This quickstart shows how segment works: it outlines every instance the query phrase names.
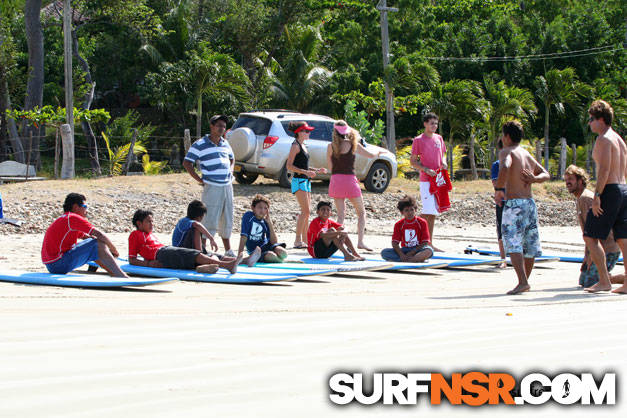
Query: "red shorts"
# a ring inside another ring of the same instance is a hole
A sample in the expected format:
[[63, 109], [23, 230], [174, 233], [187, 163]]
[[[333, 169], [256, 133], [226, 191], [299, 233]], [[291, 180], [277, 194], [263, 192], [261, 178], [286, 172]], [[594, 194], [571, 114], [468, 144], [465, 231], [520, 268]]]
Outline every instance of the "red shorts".
[[329, 196], [333, 198], [356, 198], [362, 196], [360, 185], [358, 180], [355, 175], [349, 174], [333, 174], [331, 177], [329, 187]]

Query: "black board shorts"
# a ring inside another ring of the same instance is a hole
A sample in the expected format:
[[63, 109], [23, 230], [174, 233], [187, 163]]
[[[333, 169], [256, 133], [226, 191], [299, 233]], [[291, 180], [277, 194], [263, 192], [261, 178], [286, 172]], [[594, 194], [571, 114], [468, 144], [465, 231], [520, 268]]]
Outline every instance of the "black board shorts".
[[627, 185], [623, 184], [607, 184], [604, 188], [603, 192], [600, 197], [603, 214], [597, 217], [593, 214], [591, 208], [588, 212], [584, 228], [584, 236], [603, 240], [607, 238], [611, 230], [613, 230], [615, 239], [627, 239]]
[[159, 249], [156, 254], [156, 259], [166, 268], [174, 269], [193, 270], [196, 268], [196, 259], [200, 251], [193, 249], [170, 246], [166, 246]]
[[332, 256], [339, 248], [332, 242], [327, 246], [325, 244], [323, 239], [318, 239], [314, 244], [314, 252], [315, 258], [328, 258]]
[[505, 203], [505, 199], [502, 206], [496, 205], [496, 225], [498, 241], [502, 239], [502, 220], [503, 208]]

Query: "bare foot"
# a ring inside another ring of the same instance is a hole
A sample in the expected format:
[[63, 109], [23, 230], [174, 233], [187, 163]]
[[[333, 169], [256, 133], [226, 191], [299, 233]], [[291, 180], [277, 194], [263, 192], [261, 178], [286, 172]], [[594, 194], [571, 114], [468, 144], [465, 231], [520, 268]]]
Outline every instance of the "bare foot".
[[610, 282], [613, 284], [624, 284], [625, 276], [624, 274], [617, 274], [615, 275], [610, 275]]
[[613, 290], [612, 289], [612, 293], [627, 294], [627, 288], [624, 284], [623, 286], [617, 288]]
[[247, 266], [249, 267], [253, 267], [258, 260], [260, 259], [261, 255], [261, 251], [260, 247], [256, 247], [254, 251], [249, 256], [247, 262]]
[[243, 256], [241, 252], [233, 261], [225, 265], [225, 267], [231, 274], [235, 274], [237, 271], [238, 265], [242, 262]]
[[294, 243], [293, 248], [298, 249], [306, 249], [308, 244], [302, 241], [299, 241]]
[[522, 293], [530, 290], [530, 286], [528, 284], [524, 285], [519, 284], [513, 289], [507, 292], [508, 295], [514, 295]]
[[444, 252], [444, 251], [432, 245], [433, 251], [436, 252]]
[[612, 290], [611, 283], [609, 286], [605, 286], [601, 285], [598, 283], [596, 283], [596, 284], [590, 287], [583, 289], [586, 291], [592, 293], [600, 292], [605, 291], [610, 291]]
[[499, 269], [503, 269], [507, 268], [507, 263], [505, 262], [501, 262], [503, 263], [500, 263], [495, 267]]
[[348, 254], [344, 256], [344, 261], [348, 262], [357, 261], [363, 261], [359, 258], [351, 254]]
[[363, 243], [359, 243], [357, 247], [358, 249], [362, 249], [366, 251], [370, 252], [374, 251], [369, 247], [367, 246]]
[[212, 264], [204, 264], [196, 267], [196, 272], [201, 273], [212, 274], [217, 272], [219, 268], [218, 265]]

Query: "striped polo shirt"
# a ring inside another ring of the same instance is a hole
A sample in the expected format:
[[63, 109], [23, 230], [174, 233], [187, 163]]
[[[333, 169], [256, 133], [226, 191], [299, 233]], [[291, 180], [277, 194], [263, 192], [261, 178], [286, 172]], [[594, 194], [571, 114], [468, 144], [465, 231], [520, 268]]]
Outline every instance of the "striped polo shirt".
[[194, 163], [200, 160], [202, 179], [205, 184], [223, 186], [232, 183], [233, 178], [231, 170], [231, 160], [234, 160], [234, 154], [228, 142], [222, 137], [217, 145], [212, 142], [208, 134], [193, 143], [190, 148], [184, 160]]

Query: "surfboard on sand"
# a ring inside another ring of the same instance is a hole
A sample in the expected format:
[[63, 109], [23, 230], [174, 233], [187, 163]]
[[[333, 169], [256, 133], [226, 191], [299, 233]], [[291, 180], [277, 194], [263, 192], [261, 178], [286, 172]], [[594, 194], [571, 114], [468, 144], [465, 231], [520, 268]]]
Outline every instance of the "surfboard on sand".
[[270, 282], [293, 280], [299, 277], [292, 274], [278, 274], [274, 275], [241, 273], [231, 274], [222, 269], [218, 272], [213, 274], [201, 273], [191, 270], [184, 270], [135, 266], [125, 262], [120, 262], [119, 265], [122, 270], [129, 274], [151, 277], [174, 277], [186, 281], [190, 281], [220, 283], [231, 283], [244, 284]]
[[440, 257], [435, 256], [423, 263], [393, 262], [387, 261], [378, 256], [370, 255], [365, 257], [369, 261], [374, 261], [393, 264], [387, 270], [405, 270], [414, 269], [437, 268], [459, 267], [463, 267], [483, 265], [496, 264], [502, 261], [502, 259], [495, 257], [471, 256], [459, 254], [436, 252]]
[[[498, 255], [500, 254], [498, 250], [486, 249], [479, 249], [469, 246], [464, 250], [468, 254], [476, 253], [480, 255]], [[543, 255], [539, 257], [535, 257], [535, 262], [543, 262], [558, 261], [561, 259], [557, 256], [551, 255]], [[508, 263], [509, 261], [509, 257], [507, 257]]]
[[385, 270], [392, 267], [392, 263], [384, 261], [374, 261], [370, 260], [360, 261], [344, 261], [343, 256], [332, 256], [331, 258], [325, 259], [314, 258], [307, 255], [308, 256], [289, 256], [287, 260], [290, 261], [294, 260], [298, 263], [303, 263], [299, 266], [307, 265], [314, 266], [323, 266], [334, 269], [338, 272], [361, 271], [368, 271]]
[[147, 286], [152, 285], [170, 283], [178, 281], [178, 279], [172, 277], [171, 275], [156, 279], [136, 278], [119, 278], [101, 275], [81, 274], [54, 274], [43, 272], [33, 272], [10, 270], [0, 270], [0, 281], [29, 284], [75, 287], [106, 288]]

